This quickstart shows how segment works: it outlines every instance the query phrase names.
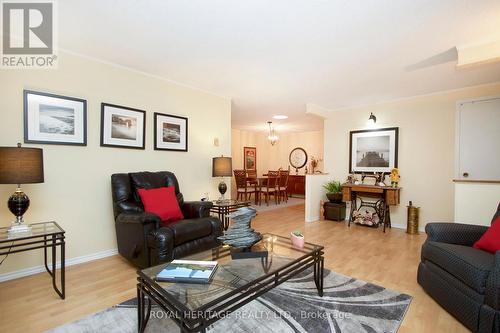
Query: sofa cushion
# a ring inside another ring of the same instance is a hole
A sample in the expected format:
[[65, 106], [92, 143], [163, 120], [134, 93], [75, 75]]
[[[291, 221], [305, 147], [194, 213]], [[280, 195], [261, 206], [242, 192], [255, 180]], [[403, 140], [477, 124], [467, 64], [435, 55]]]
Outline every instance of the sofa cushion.
[[176, 221], [184, 219], [183, 215], [180, 208], [175, 195], [175, 188], [171, 186], [169, 187], [164, 187], [149, 189], [137, 189], [144, 207], [145, 212], [152, 213], [158, 215], [163, 223], [163, 225]]
[[468, 246], [426, 241], [422, 247], [422, 256], [423, 260], [428, 260], [455, 277], [479, 293], [484, 294], [486, 281], [494, 265], [494, 255]]
[[477, 249], [483, 250], [488, 252], [494, 254], [495, 252], [500, 250], [500, 215], [492, 224], [488, 229], [478, 241], [474, 243], [473, 247]]
[[186, 219], [175, 222], [167, 226], [173, 231], [174, 239], [174, 246], [186, 243], [193, 240], [208, 236], [212, 233], [212, 225], [209, 218], [200, 218], [196, 219]]

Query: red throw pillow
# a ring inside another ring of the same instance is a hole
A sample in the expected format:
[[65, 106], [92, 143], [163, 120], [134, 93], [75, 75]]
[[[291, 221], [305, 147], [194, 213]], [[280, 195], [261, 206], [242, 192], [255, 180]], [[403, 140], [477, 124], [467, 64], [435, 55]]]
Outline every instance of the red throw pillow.
[[138, 189], [138, 193], [144, 206], [145, 211], [149, 213], [153, 213], [159, 216], [163, 223], [164, 224], [184, 219], [184, 217], [179, 206], [175, 193], [175, 188], [171, 186], [169, 187], [163, 187], [151, 189]]
[[477, 242], [474, 243], [473, 248], [479, 249], [495, 254], [495, 252], [500, 250], [500, 217], [497, 217], [494, 222]]

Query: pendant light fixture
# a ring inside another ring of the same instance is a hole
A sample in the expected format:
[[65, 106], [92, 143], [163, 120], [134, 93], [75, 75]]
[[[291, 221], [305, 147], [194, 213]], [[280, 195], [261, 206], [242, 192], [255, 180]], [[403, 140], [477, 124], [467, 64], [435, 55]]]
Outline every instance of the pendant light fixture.
[[268, 139], [271, 144], [273, 146], [278, 142], [279, 138], [275, 131], [275, 130], [272, 126], [272, 122], [270, 121], [268, 121], [269, 128], [269, 132]]

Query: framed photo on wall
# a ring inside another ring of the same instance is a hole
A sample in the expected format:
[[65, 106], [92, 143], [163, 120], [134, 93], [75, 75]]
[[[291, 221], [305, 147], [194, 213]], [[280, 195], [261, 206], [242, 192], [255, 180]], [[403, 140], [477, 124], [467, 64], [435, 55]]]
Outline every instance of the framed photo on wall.
[[154, 150], [180, 151], [188, 152], [188, 118], [168, 114], [154, 113]]
[[256, 148], [254, 147], [244, 147], [244, 155], [243, 153], [244, 159], [244, 169], [247, 170], [256, 171]]
[[46, 93], [24, 90], [23, 94], [24, 104], [24, 142], [29, 143], [71, 145], [77, 145], [86, 146], [87, 142], [87, 104], [86, 100]]
[[394, 168], [398, 167], [398, 127], [384, 128], [379, 129], [350, 131], [350, 146], [349, 173], [366, 172], [380, 172], [389, 173]]
[[138, 149], [145, 149], [145, 111], [127, 107], [104, 103], [101, 103], [101, 146], [112, 147]]

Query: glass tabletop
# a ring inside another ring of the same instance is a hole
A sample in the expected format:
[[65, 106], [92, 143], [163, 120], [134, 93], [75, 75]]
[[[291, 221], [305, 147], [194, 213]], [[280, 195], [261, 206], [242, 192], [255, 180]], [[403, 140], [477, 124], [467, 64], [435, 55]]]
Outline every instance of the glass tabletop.
[[212, 202], [214, 206], [227, 207], [233, 206], [246, 205], [250, 204], [250, 201], [242, 201], [231, 199], [226, 199], [224, 200], [213, 200]]
[[256, 245], [261, 248], [265, 247], [268, 252], [267, 258], [256, 258], [232, 259], [229, 247], [225, 245], [182, 258], [186, 260], [205, 260], [218, 262], [218, 267], [210, 283], [205, 284], [161, 282], [155, 280], [156, 275], [168, 265], [163, 264], [142, 270], [141, 275], [146, 278], [148, 282], [171, 297], [191, 311], [198, 310], [238, 289], [245, 290], [247, 285], [256, 285], [262, 280], [280, 270], [310, 256], [314, 253], [323, 249], [323, 246], [307, 243], [300, 249], [292, 246], [289, 238], [270, 234], [263, 234], [263, 240]]
[[56, 234], [60, 234], [65, 232], [57, 223], [53, 221], [43, 222], [38, 223], [28, 224], [31, 228], [31, 232], [21, 232], [17, 234], [9, 234], [8, 231], [10, 227], [4, 227], [0, 228], [0, 242], [7, 241], [26, 239], [36, 237], [47, 236]]

